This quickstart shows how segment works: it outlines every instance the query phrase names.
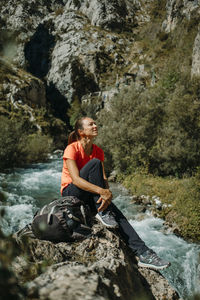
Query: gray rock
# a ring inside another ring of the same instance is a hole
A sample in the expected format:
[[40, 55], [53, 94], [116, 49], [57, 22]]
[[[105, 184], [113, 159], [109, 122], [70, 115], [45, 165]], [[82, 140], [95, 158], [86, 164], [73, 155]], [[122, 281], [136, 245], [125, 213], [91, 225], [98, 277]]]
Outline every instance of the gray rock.
[[7, 74], [0, 84], [0, 88], [2, 95], [7, 102], [15, 103], [16, 107], [19, 105], [27, 104], [31, 106], [37, 106], [41, 107], [46, 105], [46, 96], [44, 83], [39, 79], [35, 77], [21, 69], [13, 66], [8, 62], [2, 59], [0, 59], [1, 64], [7, 72]]
[[[125, 36], [120, 39], [116, 34], [98, 30], [93, 26], [100, 26], [104, 28], [113, 30], [118, 29], [127, 22], [127, 18], [130, 17], [132, 23], [135, 12], [139, 6], [139, 2], [126, 0], [110, 1], [106, 0], [102, 1], [98, 0], [86, 1], [73, 0], [66, 1], [56, 0], [49, 2], [42, 0], [21, 1], [19, 0], [10, 1], [2, 1], [0, 5], [0, 21], [2, 25], [1, 30], [5, 38], [3, 54], [11, 59], [15, 63], [26, 69], [35, 76], [41, 78], [46, 81], [47, 87], [54, 88], [63, 98], [70, 102], [77, 96], [80, 100], [83, 95], [95, 92], [99, 90], [99, 85], [103, 74], [115, 67], [115, 63], [113, 59], [113, 52], [125, 52], [128, 41]], [[7, 48], [12, 49], [12, 53], [8, 54]], [[125, 59], [121, 59], [118, 63], [122, 64]]]
[[199, 32], [198, 32], [196, 37], [195, 40], [194, 44], [192, 58], [192, 62], [191, 74], [192, 78], [194, 76], [198, 76], [199, 78], [200, 74], [200, 29], [199, 27]]
[[[40, 241], [36, 239], [30, 238], [26, 247], [32, 261], [39, 262], [43, 260], [53, 261], [54, 264], [47, 268], [45, 272], [26, 285], [27, 287], [28, 298], [41, 299], [92, 299], [121, 299], [125, 300], [136, 299], [179, 299], [178, 295], [169, 285], [165, 278], [160, 274], [152, 270], [148, 270], [138, 269], [135, 257], [123, 242], [118, 236], [117, 232], [107, 230], [101, 225], [95, 224], [93, 227], [93, 235], [89, 238], [77, 243], [60, 243], [56, 244], [46, 241]], [[20, 270], [19, 261], [18, 259], [17, 269]], [[25, 263], [22, 260], [22, 269]]]
[[104, 28], [112, 28], [110, 29], [116, 28], [120, 28], [125, 24], [126, 18], [128, 14], [126, 3], [126, 1], [122, 0], [105, 0], [79, 1], [73, 0], [64, 1], [66, 2], [66, 8], [68, 9], [72, 9], [81, 11], [82, 13], [88, 17], [92, 25], [96, 26], [100, 26]]
[[173, 31], [177, 25], [178, 23], [183, 17], [188, 19], [189, 21], [192, 17], [196, 16], [199, 17], [200, 13], [200, 1], [198, 0], [192, 1], [186, 0], [182, 1], [178, 0], [168, 0], [166, 6], [167, 13], [166, 18], [162, 25], [162, 28], [167, 32]]

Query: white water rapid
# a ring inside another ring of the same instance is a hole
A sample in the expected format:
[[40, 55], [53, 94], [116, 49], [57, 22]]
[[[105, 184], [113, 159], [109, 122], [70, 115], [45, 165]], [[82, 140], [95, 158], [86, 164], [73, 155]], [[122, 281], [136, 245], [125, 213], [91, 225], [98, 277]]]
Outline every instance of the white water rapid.
[[[166, 231], [163, 225], [163, 220], [153, 217], [148, 213], [140, 213], [140, 207], [129, 203], [131, 199], [126, 190], [115, 184], [111, 184], [115, 204], [121, 209], [140, 236], [146, 243], [150, 247], [155, 251], [163, 258], [171, 261], [171, 266], [161, 273], [167, 278], [170, 283], [184, 300], [189, 299], [196, 293], [200, 293], [200, 245], [189, 243], [171, 233]], [[56, 198], [60, 197], [60, 184], [62, 164], [62, 159], [52, 156], [49, 162], [45, 163], [32, 165], [27, 168], [16, 169], [5, 173], [0, 173], [0, 208], [4, 210], [4, 216], [0, 223], [4, 233], [8, 235], [23, 227], [30, 222], [36, 210], [40, 207]]]

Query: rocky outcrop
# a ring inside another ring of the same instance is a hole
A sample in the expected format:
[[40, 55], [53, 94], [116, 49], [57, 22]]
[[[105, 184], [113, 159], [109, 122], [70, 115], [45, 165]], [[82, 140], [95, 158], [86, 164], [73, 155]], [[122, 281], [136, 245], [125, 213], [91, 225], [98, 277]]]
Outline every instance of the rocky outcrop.
[[178, 0], [168, 0], [166, 5], [167, 15], [165, 20], [162, 25], [163, 29], [167, 32], [173, 31], [178, 24], [180, 22], [185, 18], [189, 20], [195, 17], [199, 18], [200, 12], [200, 1], [198, 0], [192, 1], [186, 0], [182, 1]]
[[[45, 272], [27, 284], [27, 299], [93, 299], [124, 299], [122, 300], [139, 299], [179, 299], [177, 293], [170, 287], [168, 283], [162, 275], [152, 270], [146, 270], [138, 269], [136, 260], [134, 256], [121, 240], [118, 236], [117, 232], [107, 230], [102, 225], [94, 224], [92, 236], [80, 242], [72, 243], [60, 243], [56, 244], [46, 241], [40, 241], [36, 239], [29, 239], [27, 246], [27, 252], [31, 261], [40, 262], [43, 260], [51, 261], [52, 265], [47, 268]], [[18, 260], [14, 267], [16, 271], [20, 274], [19, 270], [24, 268], [23, 261]]]
[[12, 103], [16, 108], [22, 104], [27, 104], [33, 107], [37, 106], [41, 107], [46, 105], [46, 96], [44, 83], [39, 79], [26, 72], [23, 70], [11, 65], [10, 63], [5, 61], [5, 60], [0, 59], [1, 67], [1, 72], [0, 95], [1, 100], [6, 100]]
[[92, 25], [96, 26], [100, 26], [103, 28], [111, 29], [122, 28], [126, 21], [126, 18], [129, 14], [128, 9], [127, 11], [126, 1], [122, 0], [113, 0], [109, 1], [107, 0], [99, 1], [101, 0], [83, 1], [69, 0], [67, 1], [66, 2], [66, 8], [69, 9], [78, 10], [88, 17]]
[[[61, 101], [70, 103], [77, 98], [81, 100], [83, 96], [99, 91], [107, 91], [107, 85], [113, 87], [116, 83], [117, 76], [122, 79], [124, 73], [133, 69], [135, 64], [140, 65], [137, 60], [142, 60], [141, 65], [145, 69], [144, 62], [151, 63], [148, 57], [142, 57], [141, 53], [137, 54], [134, 62], [132, 54], [135, 46], [134, 34], [139, 32], [141, 27], [152, 19], [150, 13], [154, 4], [154, 0], [119, 0], [115, 1], [99, 0], [55, 0], [47, 2], [43, 0], [22, 1], [18, 0], [0, 2], [1, 45], [1, 54], [5, 56], [45, 82], [48, 98], [51, 103], [62, 111], [63, 107]], [[189, 20], [194, 18], [198, 20], [200, 11], [199, 0], [191, 1], [168, 0], [166, 6], [166, 17], [162, 27], [166, 32], [170, 32], [185, 18]], [[194, 48], [192, 74], [198, 73], [198, 56], [197, 52], [198, 36]], [[142, 84], [151, 82], [151, 72], [142, 71]], [[144, 69], [139, 69], [138, 74]], [[58, 106], [53, 104], [59, 102]], [[65, 111], [68, 105], [65, 104]]]
[[[107, 73], [111, 73], [115, 66], [124, 63], [123, 54], [128, 57], [128, 46], [130, 43], [126, 36], [121, 37], [118, 33], [98, 30], [96, 26], [114, 31], [120, 29], [126, 30], [126, 25], [133, 23], [134, 14], [138, 7], [138, 1], [134, 2], [122, 0], [114, 1], [101, 1], [97, 0], [89, 1], [52, 1], [48, 4], [42, 0], [36, 0], [20, 2], [19, 0], [4, 2], [0, 3], [0, 18], [2, 37], [2, 54], [8, 57], [7, 46], [13, 49], [9, 53], [9, 58], [34, 75], [41, 78], [47, 82], [47, 94], [49, 87], [54, 88], [63, 98], [70, 103], [77, 96], [80, 100], [83, 95], [97, 91], [101, 88], [103, 75]], [[119, 57], [119, 51], [121, 59], [115, 57]]]
[[[168, 33], [173, 32], [174, 29], [181, 25], [181, 23], [185, 20], [187, 20], [190, 27], [194, 29], [198, 27], [200, 14], [200, 1], [198, 0], [192, 1], [186, 0], [182, 1], [176, 0], [168, 0], [166, 6], [166, 18], [163, 23], [162, 25], [162, 29], [166, 32]], [[199, 32], [198, 32], [196, 37], [194, 43], [192, 54], [192, 62], [191, 75], [192, 77], [197, 76], [197, 78], [200, 74], [200, 37]]]
[[194, 76], [199, 77], [200, 75], [200, 26], [199, 29], [197, 36], [196, 36], [193, 49], [192, 60], [191, 76], [194, 77]]

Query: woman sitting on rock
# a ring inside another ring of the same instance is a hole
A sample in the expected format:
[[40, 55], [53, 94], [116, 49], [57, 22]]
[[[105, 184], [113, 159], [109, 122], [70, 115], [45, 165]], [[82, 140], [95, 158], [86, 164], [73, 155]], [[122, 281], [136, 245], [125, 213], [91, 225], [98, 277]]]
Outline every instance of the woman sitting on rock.
[[61, 192], [62, 196], [75, 196], [89, 205], [92, 211], [95, 211], [97, 219], [102, 222], [103, 225], [109, 228], [118, 228], [120, 235], [133, 252], [139, 259], [138, 265], [142, 267], [147, 267], [159, 270], [167, 267], [171, 264], [159, 258], [155, 252], [147, 247], [119, 209], [112, 203], [112, 194], [109, 188], [104, 169], [104, 153], [102, 149], [93, 143], [93, 140], [98, 134], [97, 126], [94, 120], [88, 117], [83, 117], [76, 122], [74, 131], [69, 135], [68, 144], [64, 152], [63, 159], [63, 166], [61, 184]]

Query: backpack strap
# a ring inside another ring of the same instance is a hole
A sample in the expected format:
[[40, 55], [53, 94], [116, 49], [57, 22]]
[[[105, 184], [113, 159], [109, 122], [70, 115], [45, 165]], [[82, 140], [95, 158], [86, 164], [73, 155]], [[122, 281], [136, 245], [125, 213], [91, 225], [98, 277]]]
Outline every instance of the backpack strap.
[[47, 206], [46, 204], [41, 210], [39, 213], [39, 215], [42, 215], [44, 211]]
[[83, 205], [81, 205], [80, 208], [81, 213], [83, 217], [84, 223], [87, 227], [86, 215], [85, 214], [85, 210]]
[[51, 218], [56, 206], [55, 204], [51, 209], [50, 213], [48, 215], [47, 219], [47, 223], [49, 226], [51, 222]]

